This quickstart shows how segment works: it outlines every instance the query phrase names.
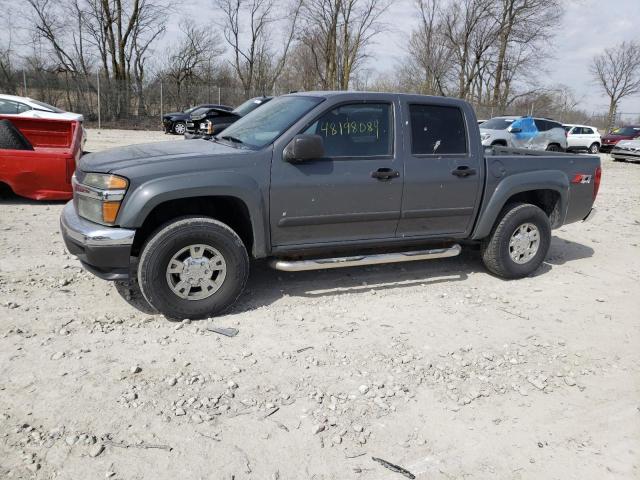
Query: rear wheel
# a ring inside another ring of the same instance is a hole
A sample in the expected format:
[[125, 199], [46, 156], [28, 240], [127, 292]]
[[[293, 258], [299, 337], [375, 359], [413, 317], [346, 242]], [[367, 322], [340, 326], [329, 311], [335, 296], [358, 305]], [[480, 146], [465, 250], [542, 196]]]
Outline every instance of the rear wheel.
[[214, 219], [203, 217], [182, 217], [160, 228], [147, 242], [143, 248], [138, 269], [138, 282], [144, 296], [152, 306], [167, 317], [174, 319], [199, 319], [213, 316], [221, 312], [234, 303], [244, 288], [249, 272], [249, 260], [245, 247], [236, 233], [226, 225]]
[[482, 258], [488, 270], [501, 277], [509, 279], [522, 278], [534, 272], [544, 260], [549, 249], [551, 237], [551, 230], [549, 218], [540, 208], [534, 205], [522, 203], [515, 203], [507, 206], [502, 212], [490, 235], [482, 244]]
[[594, 142], [589, 148], [589, 153], [594, 154], [598, 154], [600, 150], [600, 148], [599, 144]]
[[558, 152], [562, 151], [562, 148], [557, 144], [549, 144], [546, 149], [548, 151], [554, 152]]

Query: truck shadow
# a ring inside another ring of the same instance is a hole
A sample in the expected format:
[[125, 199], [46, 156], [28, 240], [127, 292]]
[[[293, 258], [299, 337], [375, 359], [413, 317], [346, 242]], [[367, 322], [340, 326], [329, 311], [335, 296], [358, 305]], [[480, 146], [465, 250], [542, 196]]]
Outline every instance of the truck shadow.
[[[270, 268], [266, 261], [257, 261], [253, 263], [250, 277], [245, 290], [236, 304], [229, 309], [226, 314], [236, 314], [270, 305], [285, 296], [313, 299], [327, 299], [349, 294], [367, 294], [373, 291], [380, 292], [417, 286], [427, 287], [443, 283], [465, 282], [472, 273], [489, 274], [481, 261], [478, 248], [468, 246], [463, 248], [461, 255], [454, 258], [349, 268], [311, 271], [294, 273], [277, 271]], [[549, 253], [545, 262], [530, 277], [540, 276], [565, 263], [591, 257], [594, 253], [593, 249], [582, 244], [553, 236]], [[142, 307], [118, 289], [116, 289], [123, 300], [144, 313], [151, 314], [155, 313], [147, 304], [148, 310]]]
[[545, 261], [546, 264], [559, 266], [572, 261], [593, 257], [594, 251], [591, 247], [555, 236], [552, 237], [552, 238], [549, 252]]
[[[254, 262], [245, 293], [241, 296], [238, 302], [228, 313], [239, 313], [270, 304], [285, 296], [321, 299], [350, 294], [356, 294], [419, 286], [429, 286], [442, 283], [465, 282], [471, 273], [488, 273], [482, 262], [477, 248], [464, 247], [460, 256], [454, 258], [383, 265], [291, 273], [272, 270], [265, 261]], [[554, 236], [547, 259], [531, 276], [536, 277], [547, 273], [557, 266], [573, 261], [591, 257], [595, 251], [590, 247]]]
[[301, 272], [294, 273], [277, 271], [270, 268], [266, 262], [255, 262], [245, 292], [229, 313], [239, 313], [268, 305], [285, 296], [319, 299], [351, 294], [357, 294], [420, 286], [428, 286], [444, 283], [465, 281], [470, 273], [482, 271], [483, 267], [479, 257], [471, 251], [452, 259], [443, 259], [361, 267]]

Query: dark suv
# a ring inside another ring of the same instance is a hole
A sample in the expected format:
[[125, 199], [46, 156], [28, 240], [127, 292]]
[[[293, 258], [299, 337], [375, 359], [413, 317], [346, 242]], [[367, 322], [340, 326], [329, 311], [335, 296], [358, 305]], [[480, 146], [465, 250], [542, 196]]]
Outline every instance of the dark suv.
[[231, 111], [233, 107], [217, 104], [202, 104], [190, 108], [182, 112], [172, 112], [163, 115], [162, 120], [163, 128], [166, 133], [181, 135], [186, 132], [186, 124], [190, 119], [192, 114], [197, 113], [205, 112], [209, 109], [219, 109], [225, 111]]
[[189, 139], [198, 138], [207, 138], [220, 132], [247, 114], [270, 101], [272, 97], [261, 96], [249, 99], [236, 108], [231, 111], [222, 110], [213, 108], [208, 111], [197, 112], [193, 112], [190, 119], [186, 124], [185, 138]]

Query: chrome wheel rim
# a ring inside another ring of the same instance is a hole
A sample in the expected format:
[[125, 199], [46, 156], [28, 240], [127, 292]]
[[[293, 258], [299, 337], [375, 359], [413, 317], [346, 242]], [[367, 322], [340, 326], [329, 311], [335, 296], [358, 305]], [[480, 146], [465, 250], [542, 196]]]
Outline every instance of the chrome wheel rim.
[[185, 125], [180, 123], [181, 124], [176, 124], [174, 128], [175, 132], [179, 134], [184, 134], [186, 129], [186, 127]]
[[166, 273], [166, 279], [172, 292], [180, 298], [188, 300], [201, 300], [209, 297], [218, 291], [226, 278], [226, 263], [221, 253], [216, 249], [208, 245], [200, 244], [194, 244], [181, 249], [172, 257], [167, 266]]
[[518, 264], [524, 264], [530, 261], [538, 252], [540, 245], [540, 233], [538, 228], [532, 223], [524, 223], [515, 229], [509, 241], [509, 254], [512, 260]]
[[594, 154], [598, 153], [599, 149], [597, 145], [593, 145], [591, 148], [591, 153]]

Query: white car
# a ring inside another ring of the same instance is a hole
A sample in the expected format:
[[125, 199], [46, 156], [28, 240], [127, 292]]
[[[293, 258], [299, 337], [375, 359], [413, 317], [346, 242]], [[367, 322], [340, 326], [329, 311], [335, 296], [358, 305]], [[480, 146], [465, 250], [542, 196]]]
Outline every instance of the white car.
[[567, 147], [566, 136], [561, 124], [550, 119], [515, 116], [504, 116], [502, 117], [495, 117], [479, 125], [482, 145], [486, 147], [501, 146], [551, 151], [564, 151]]
[[50, 119], [71, 120], [83, 121], [83, 115], [64, 111], [53, 106], [30, 98], [10, 95], [0, 94], [0, 115], [15, 115], [23, 117]]
[[597, 128], [592, 126], [569, 124], [562, 125], [567, 133], [567, 150], [586, 150], [592, 154], [598, 154], [602, 143], [601, 136]]

